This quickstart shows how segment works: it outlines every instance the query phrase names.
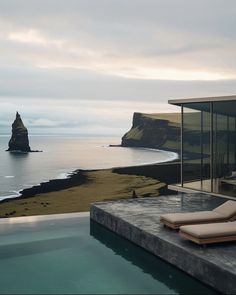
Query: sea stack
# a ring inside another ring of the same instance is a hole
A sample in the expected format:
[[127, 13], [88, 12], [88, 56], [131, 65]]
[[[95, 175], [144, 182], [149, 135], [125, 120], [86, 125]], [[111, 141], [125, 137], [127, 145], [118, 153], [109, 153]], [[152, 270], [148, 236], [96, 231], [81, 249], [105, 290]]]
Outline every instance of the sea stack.
[[8, 145], [9, 147], [7, 151], [14, 152], [31, 152], [31, 149], [29, 145], [28, 132], [27, 128], [24, 125], [19, 113], [17, 111], [16, 116], [16, 118], [12, 125], [12, 135]]

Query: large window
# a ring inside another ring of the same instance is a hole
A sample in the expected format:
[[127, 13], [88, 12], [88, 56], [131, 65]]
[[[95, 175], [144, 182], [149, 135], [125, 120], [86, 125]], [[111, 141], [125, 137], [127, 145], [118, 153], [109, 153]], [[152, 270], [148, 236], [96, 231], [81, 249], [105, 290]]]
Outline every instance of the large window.
[[233, 196], [236, 196], [236, 101], [227, 101], [223, 102], [186, 103], [182, 105], [182, 186], [193, 189]]
[[183, 145], [182, 143], [183, 151], [182, 150], [183, 161], [182, 180], [185, 187], [201, 190], [209, 191], [210, 189], [210, 131], [210, 122], [211, 118], [210, 113], [210, 103], [202, 103], [200, 104], [192, 103], [190, 104], [185, 104], [183, 108]]

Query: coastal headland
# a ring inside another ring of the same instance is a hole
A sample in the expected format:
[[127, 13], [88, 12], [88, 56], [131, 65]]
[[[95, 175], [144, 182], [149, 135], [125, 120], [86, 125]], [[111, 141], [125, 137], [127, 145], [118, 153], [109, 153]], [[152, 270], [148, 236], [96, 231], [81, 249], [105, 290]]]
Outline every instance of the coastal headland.
[[70, 178], [51, 180], [34, 187], [21, 191], [21, 196], [13, 199], [6, 199], [0, 202], [0, 218], [6, 218], [11, 217], [39, 215], [89, 211], [90, 204], [94, 202], [109, 200], [126, 199], [132, 197], [135, 189], [135, 197], [141, 197], [158, 196], [161, 194], [172, 194], [167, 188], [167, 184], [178, 182], [180, 165], [178, 161], [174, 161], [158, 164], [148, 165], [127, 167], [98, 170], [78, 170], [71, 174]]

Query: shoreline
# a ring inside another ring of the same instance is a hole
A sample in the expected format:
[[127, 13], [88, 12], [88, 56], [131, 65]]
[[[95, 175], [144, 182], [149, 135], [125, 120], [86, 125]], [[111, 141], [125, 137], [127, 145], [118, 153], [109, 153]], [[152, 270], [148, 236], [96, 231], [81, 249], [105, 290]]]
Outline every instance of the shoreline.
[[[69, 173], [66, 178], [57, 178], [31, 186], [31, 187], [23, 189], [18, 192], [20, 194], [15, 197], [7, 198], [0, 200], [0, 204], [10, 202], [16, 200], [26, 199], [32, 197], [36, 195], [59, 191], [84, 184], [88, 183], [88, 178], [86, 174], [91, 172], [111, 170], [113, 173], [130, 175], [143, 176], [150, 177], [166, 183], [168, 184], [176, 182], [179, 182], [178, 171], [172, 167], [170, 170], [166, 167], [171, 164], [175, 164], [178, 166], [179, 162], [178, 158], [165, 162], [150, 164], [145, 164], [121, 167], [117, 167], [100, 169], [77, 169]], [[168, 169], [168, 177], [164, 176], [167, 174], [162, 175], [163, 170], [160, 168], [164, 166], [164, 170]]]
[[4, 218], [20, 216], [27, 216], [53, 214], [89, 211], [90, 204], [95, 202], [113, 200], [125, 199], [135, 197], [146, 197], [170, 194], [176, 193], [167, 189], [167, 185], [173, 183], [179, 182], [179, 173], [180, 167], [179, 154], [173, 151], [168, 151], [143, 147], [138, 148], [151, 150], [157, 152], [169, 152], [169, 159], [155, 163], [143, 163], [138, 165], [96, 169], [77, 169], [67, 173], [65, 178], [55, 178], [20, 190], [18, 195], [0, 200], [0, 218]]
[[0, 202], [0, 218], [4, 218], [20, 216], [25, 216], [79, 212], [83, 212], [88, 211], [91, 203], [102, 201], [125, 199], [132, 198], [134, 189], [138, 197], [153, 197], [161, 195], [173, 194], [175, 192], [168, 190], [167, 185], [173, 183], [179, 182], [179, 176], [180, 162], [176, 160], [169, 162], [137, 166], [123, 167], [118, 167], [110, 169], [84, 170], [77, 170], [65, 179], [54, 179], [21, 191], [21, 196], [15, 198], [5, 199]]
[[[159, 152], [167, 152], [172, 153], [169, 160], [165, 161], [161, 161], [156, 163], [142, 163], [137, 165], [127, 166], [120, 166], [107, 168], [81, 169], [76, 169], [70, 172], [63, 173], [67, 177], [57, 177], [47, 180], [49, 181], [40, 182], [36, 184], [26, 188], [18, 190], [17, 194], [0, 197], [0, 204], [7, 202], [34, 196], [38, 194], [50, 192], [57, 191], [78, 185], [85, 183], [86, 179], [84, 177], [84, 173], [95, 171], [105, 170], [109, 169], [113, 170], [120, 169], [124, 169], [134, 167], [139, 167], [157, 165], [166, 163], [170, 163], [174, 162], [179, 161], [179, 155], [176, 151], [170, 150], [164, 150], [145, 147], [130, 147], [133, 148], [137, 148], [142, 149]], [[109, 147], [125, 147], [121, 145], [114, 145], [110, 144]]]
[[[67, 178], [58, 178], [52, 179], [46, 182], [43, 182], [39, 184], [19, 191], [20, 196], [19, 196], [10, 200], [22, 198], [22, 199], [35, 196], [35, 195], [58, 191], [72, 187], [88, 183], [87, 173], [98, 171], [103, 171], [110, 170], [114, 173], [130, 175], [143, 176], [150, 177], [154, 179], [158, 179], [159, 181], [163, 181], [169, 184], [169, 182], [178, 182], [179, 180], [178, 176], [176, 176], [175, 169], [168, 171], [168, 177], [161, 175], [163, 171], [159, 171], [160, 166], [165, 167], [165, 168], [170, 164], [174, 163], [178, 165], [178, 158], [169, 161], [151, 164], [145, 164], [129, 166], [108, 168], [100, 169], [77, 169], [70, 173], [69, 172]], [[0, 204], [5, 201], [6, 200], [1, 200]]]
[[38, 184], [18, 191], [19, 195], [15, 197], [6, 198], [2, 200], [0, 200], [0, 205], [3, 203], [10, 202], [16, 200], [25, 199], [31, 197], [33, 197], [38, 194], [42, 194], [44, 193], [60, 191], [61, 190], [75, 186], [80, 185], [86, 182], [86, 178], [85, 173], [88, 172], [96, 171], [94, 170], [88, 170], [78, 169], [74, 171], [67, 174], [69, 175], [65, 178], [57, 178], [49, 180], [45, 182], [42, 182]]

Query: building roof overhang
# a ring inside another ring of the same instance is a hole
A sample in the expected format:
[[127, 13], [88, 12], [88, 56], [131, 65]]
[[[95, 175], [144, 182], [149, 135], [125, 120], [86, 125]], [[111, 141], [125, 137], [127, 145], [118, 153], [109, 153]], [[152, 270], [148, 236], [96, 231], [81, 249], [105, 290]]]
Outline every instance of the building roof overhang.
[[231, 101], [236, 100], [236, 95], [233, 95], [229, 96], [224, 96], [206, 97], [196, 98], [178, 99], [168, 100], [168, 103], [174, 105], [181, 106], [182, 104], [191, 103], [211, 102], [218, 101]]

